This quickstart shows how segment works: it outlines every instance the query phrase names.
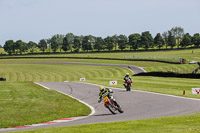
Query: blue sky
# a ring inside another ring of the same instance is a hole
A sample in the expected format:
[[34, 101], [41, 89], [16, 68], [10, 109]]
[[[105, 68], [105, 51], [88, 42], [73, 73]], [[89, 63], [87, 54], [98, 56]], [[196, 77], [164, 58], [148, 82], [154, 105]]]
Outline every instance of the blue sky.
[[200, 0], [0, 0], [0, 44], [3, 46], [6, 40], [22, 40], [26, 42], [30, 41], [34, 41], [38, 43], [40, 39], [46, 39], [56, 34], [66, 34], [71, 32], [77, 35], [89, 35], [89, 34], [102, 37], [111, 36], [115, 34], [124, 34], [128, 36], [133, 33], [141, 33], [148, 30], [154, 36], [158, 33], [162, 33], [169, 30], [173, 27], [178, 26], [184, 28], [184, 31], [189, 33], [192, 35], [195, 33], [200, 33]]

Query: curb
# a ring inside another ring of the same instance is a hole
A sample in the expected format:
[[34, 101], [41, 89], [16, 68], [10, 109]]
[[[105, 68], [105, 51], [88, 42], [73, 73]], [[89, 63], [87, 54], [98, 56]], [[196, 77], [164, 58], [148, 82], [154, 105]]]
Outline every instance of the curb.
[[60, 119], [47, 122], [40, 123], [36, 124], [27, 125], [21, 126], [12, 127], [4, 128], [0, 129], [0, 132], [5, 131], [6, 132], [8, 130], [12, 130], [24, 128], [35, 127], [42, 126], [46, 125], [59, 123], [63, 123], [76, 120], [81, 119], [86, 117], [72, 117], [70, 118], [64, 118]]

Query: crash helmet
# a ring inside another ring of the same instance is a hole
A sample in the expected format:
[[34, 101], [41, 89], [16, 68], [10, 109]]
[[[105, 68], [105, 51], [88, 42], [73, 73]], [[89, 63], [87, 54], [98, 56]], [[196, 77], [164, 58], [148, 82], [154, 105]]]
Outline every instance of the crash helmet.
[[102, 86], [101, 85], [99, 89], [101, 90], [99, 91], [104, 91], [104, 87]]
[[129, 76], [129, 73], [126, 73], [126, 76]]

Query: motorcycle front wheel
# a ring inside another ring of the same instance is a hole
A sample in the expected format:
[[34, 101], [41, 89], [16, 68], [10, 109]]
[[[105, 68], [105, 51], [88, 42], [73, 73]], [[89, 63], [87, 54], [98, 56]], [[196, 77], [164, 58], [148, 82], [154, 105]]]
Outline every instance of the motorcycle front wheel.
[[129, 84], [126, 88], [126, 91], [130, 91], [131, 89], [130, 85]]

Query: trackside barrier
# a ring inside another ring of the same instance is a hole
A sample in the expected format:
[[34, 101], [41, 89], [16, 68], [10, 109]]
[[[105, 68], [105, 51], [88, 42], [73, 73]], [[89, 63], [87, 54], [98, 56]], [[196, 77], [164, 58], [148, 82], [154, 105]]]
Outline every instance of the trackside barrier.
[[117, 81], [110, 81], [109, 84], [112, 85], [117, 85]]
[[200, 94], [200, 88], [192, 88], [192, 94]]
[[80, 78], [80, 81], [86, 81], [86, 78]]
[[0, 81], [6, 81], [6, 78], [0, 78]]

